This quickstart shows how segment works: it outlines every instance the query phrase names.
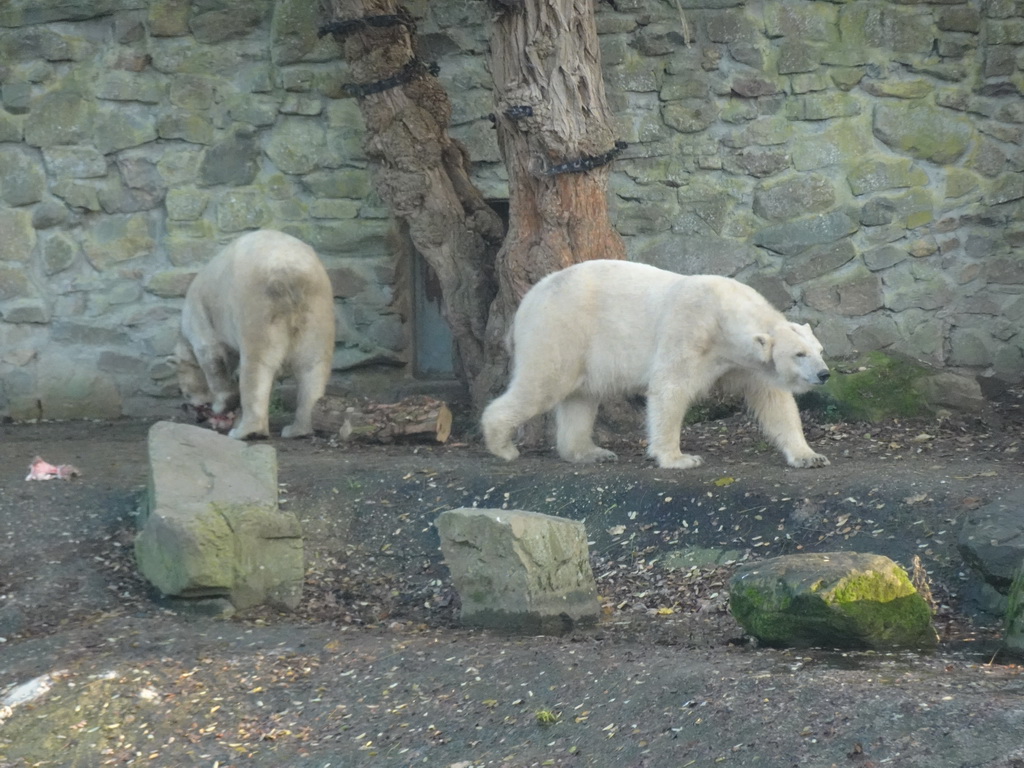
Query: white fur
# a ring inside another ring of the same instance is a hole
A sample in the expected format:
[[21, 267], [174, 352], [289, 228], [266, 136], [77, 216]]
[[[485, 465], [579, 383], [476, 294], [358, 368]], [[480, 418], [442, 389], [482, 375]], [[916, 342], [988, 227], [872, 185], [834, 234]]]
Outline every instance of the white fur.
[[333, 292], [328, 275], [312, 247], [289, 235], [269, 229], [245, 234], [227, 246], [197, 273], [186, 294], [177, 351], [179, 384], [185, 397], [195, 406], [211, 404], [215, 413], [222, 414], [241, 404], [242, 416], [228, 435], [238, 439], [269, 436], [269, 398], [277, 374], [289, 369], [298, 384], [297, 405], [294, 422], [282, 430], [282, 437], [298, 437], [312, 433], [311, 416], [313, 406], [324, 393], [330, 373], [335, 335]]
[[517, 429], [533, 416], [555, 409], [558, 455], [574, 463], [616, 459], [615, 454], [593, 444], [592, 434], [599, 401], [614, 396], [643, 393], [647, 395], [649, 452], [661, 467], [689, 468], [701, 465], [703, 459], [680, 451], [680, 433], [687, 408], [717, 385], [743, 396], [765, 433], [793, 467], [818, 467], [830, 462], [807, 445], [793, 394], [804, 392], [829, 378], [820, 345], [809, 326], [791, 323], [753, 289], [733, 279], [709, 275], [685, 276], [645, 265], [621, 261], [595, 260], [574, 265], [541, 279], [524, 297], [512, 325], [513, 374], [507, 391], [486, 407], [481, 419], [487, 450], [510, 461], [519, 455], [512, 441]]

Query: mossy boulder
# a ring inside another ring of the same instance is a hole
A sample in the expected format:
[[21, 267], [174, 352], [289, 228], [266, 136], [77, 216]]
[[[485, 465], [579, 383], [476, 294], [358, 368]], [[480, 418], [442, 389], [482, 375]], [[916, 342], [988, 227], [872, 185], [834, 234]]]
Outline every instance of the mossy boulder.
[[902, 355], [890, 354], [876, 350], [852, 362], [836, 367], [827, 385], [799, 397], [800, 408], [821, 412], [827, 419], [837, 420], [877, 422], [892, 418], [909, 418], [927, 415], [942, 407], [964, 411], [979, 411], [985, 407], [986, 401], [977, 380], [972, 377], [939, 371]]
[[158, 421], [148, 432], [150, 471], [148, 495], [139, 516], [139, 532], [135, 542], [135, 556], [140, 573], [164, 595], [180, 598], [227, 598], [237, 610], [263, 604], [283, 609], [294, 609], [300, 602], [304, 575], [303, 543], [299, 522], [293, 514], [279, 509], [276, 450], [270, 445], [244, 443], [197, 426]]
[[856, 649], [929, 648], [937, 643], [929, 605], [914, 587], [905, 571], [889, 558], [873, 554], [836, 552], [830, 553], [790, 555], [742, 566], [730, 580], [730, 611], [746, 631], [767, 645], [787, 647], [813, 646]]
[[1018, 657], [1024, 658], [1024, 562], [1017, 569], [1010, 589], [1007, 613], [1005, 619], [1005, 627], [1004, 644], [1007, 651]]
[[461, 601], [461, 622], [466, 625], [516, 632], [558, 634], [573, 626], [595, 624], [600, 610], [596, 585], [589, 562], [587, 535], [582, 522], [521, 510], [462, 508], [442, 512], [435, 521], [443, 554]]

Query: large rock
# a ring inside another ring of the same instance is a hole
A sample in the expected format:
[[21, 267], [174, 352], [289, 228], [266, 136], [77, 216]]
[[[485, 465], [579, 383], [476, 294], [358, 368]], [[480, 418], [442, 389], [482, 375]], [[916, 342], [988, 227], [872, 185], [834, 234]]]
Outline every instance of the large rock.
[[1023, 562], [1016, 572], [1010, 591], [1005, 621], [1004, 645], [1007, 651], [1018, 657], [1024, 657], [1024, 564]]
[[964, 521], [958, 540], [958, 549], [968, 565], [982, 575], [986, 582], [1004, 594], [1008, 591], [1017, 571], [1024, 562], [1024, 492], [1019, 492], [1006, 498], [979, 508], [968, 515]]
[[436, 521], [443, 553], [462, 603], [461, 618], [464, 624], [505, 630], [556, 633], [576, 625], [594, 623], [599, 613], [596, 586], [589, 563], [586, 534], [582, 523], [527, 511], [459, 508], [442, 513]]
[[831, 553], [790, 555], [742, 566], [730, 581], [730, 610], [747, 632], [766, 644], [780, 646], [815, 646], [847, 648], [929, 647], [937, 642], [929, 606], [913, 585], [905, 571], [887, 557], [871, 554], [837, 552]]
[[289, 609], [299, 605], [303, 580], [303, 546], [298, 519], [278, 508], [276, 451], [269, 445], [248, 444], [228, 438], [208, 429], [160, 421], [149, 430], [148, 442], [150, 469], [148, 508], [144, 508], [134, 549], [140, 572], [165, 595], [184, 597], [227, 597], [238, 610], [263, 603]]

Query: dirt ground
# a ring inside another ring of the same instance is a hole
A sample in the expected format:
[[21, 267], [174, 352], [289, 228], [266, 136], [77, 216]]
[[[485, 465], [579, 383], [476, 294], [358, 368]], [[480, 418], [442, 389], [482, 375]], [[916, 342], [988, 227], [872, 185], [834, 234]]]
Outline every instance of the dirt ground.
[[[224, 619], [217, 603], [182, 603], [155, 596], [135, 572], [132, 556], [135, 511], [147, 481], [146, 422], [0, 425], [0, 703], [0, 766], [119, 766], [316, 768], [361, 766], [686, 768], [690, 766], [1024, 766], [1024, 679], [1019, 663], [999, 652], [999, 623], [975, 610], [976, 579], [964, 568], [955, 543], [965, 513], [1018, 492], [1022, 483], [1021, 400], [1012, 392], [987, 413], [870, 425], [807, 423], [808, 439], [833, 462], [820, 470], [790, 470], [741, 415], [686, 428], [683, 446], [704, 456], [705, 466], [684, 472], [658, 469], [645, 461], [639, 440], [617, 440], [618, 464], [582, 468], [561, 463], [550, 451], [533, 451], [510, 465], [489, 457], [464, 424], [445, 446], [417, 443], [383, 446], [276, 440], [283, 502], [304, 524], [308, 568], [304, 602], [293, 615], [261, 610]], [[690, 567], [684, 557], [691, 547], [712, 548], [740, 560], [797, 552], [848, 549], [884, 553], [909, 568], [916, 554], [930, 574], [941, 646], [931, 654], [765, 649], [747, 641], [728, 613], [726, 584], [733, 564]], [[459, 628], [455, 596], [431, 524], [441, 510], [472, 505], [528, 509], [585, 520], [604, 613], [599, 626], [554, 637], [517, 637]], [[82, 474], [71, 481], [25, 482], [28, 464], [37, 453], [52, 463], [73, 463]]]

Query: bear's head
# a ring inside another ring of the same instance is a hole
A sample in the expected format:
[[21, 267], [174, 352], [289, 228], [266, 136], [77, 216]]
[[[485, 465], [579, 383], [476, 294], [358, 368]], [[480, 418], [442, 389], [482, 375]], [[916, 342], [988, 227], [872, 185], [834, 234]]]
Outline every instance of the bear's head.
[[796, 394], [802, 393], [826, 382], [830, 376], [830, 372], [822, 357], [823, 346], [814, 335], [809, 325], [789, 322], [778, 326], [769, 334], [759, 334], [756, 338], [763, 362], [771, 367], [778, 386]]
[[178, 384], [183, 396], [189, 404], [194, 407], [207, 406], [213, 403], [213, 396], [206, 378], [199, 364], [191, 347], [184, 338], [179, 338], [175, 349], [174, 360], [176, 364]]

